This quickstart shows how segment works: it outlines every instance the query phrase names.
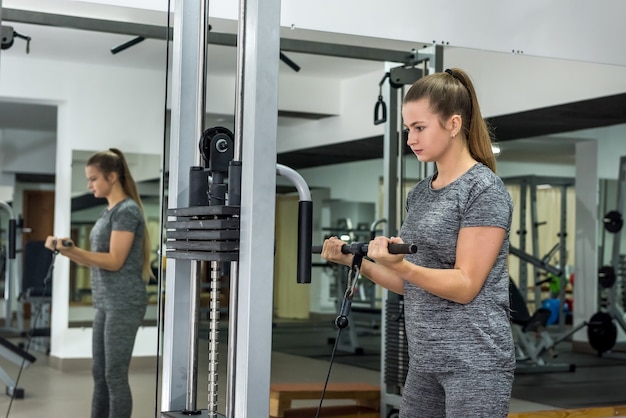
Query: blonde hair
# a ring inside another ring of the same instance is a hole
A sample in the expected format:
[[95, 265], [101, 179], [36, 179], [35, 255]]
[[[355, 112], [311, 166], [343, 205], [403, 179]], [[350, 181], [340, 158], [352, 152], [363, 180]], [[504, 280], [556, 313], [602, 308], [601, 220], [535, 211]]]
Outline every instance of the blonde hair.
[[438, 115], [442, 124], [453, 115], [457, 114], [461, 116], [462, 122], [462, 129], [465, 134], [470, 154], [474, 159], [484, 164], [494, 172], [496, 171], [496, 162], [492, 147], [492, 134], [481, 113], [474, 87], [468, 74], [460, 68], [445, 69], [445, 72], [432, 74], [421, 78], [414, 83], [404, 97], [403, 103], [413, 102], [426, 98], [429, 102], [431, 110]]
[[[97, 167], [107, 179], [112, 173], [116, 173], [125, 194], [135, 201], [144, 215], [144, 209], [136, 184], [128, 167], [124, 154], [119, 149], [111, 148], [109, 150], [97, 152], [90, 157], [86, 165]], [[142, 279], [147, 282], [154, 277], [152, 272], [150, 260], [151, 256], [151, 245], [147, 226], [144, 219], [144, 235], [143, 250]]]

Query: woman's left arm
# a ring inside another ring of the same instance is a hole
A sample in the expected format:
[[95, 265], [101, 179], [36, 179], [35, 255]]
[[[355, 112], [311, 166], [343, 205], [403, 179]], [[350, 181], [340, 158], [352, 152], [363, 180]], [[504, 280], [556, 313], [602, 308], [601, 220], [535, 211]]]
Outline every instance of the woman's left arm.
[[62, 255], [66, 256], [75, 262], [86, 266], [95, 267], [111, 271], [118, 271], [124, 264], [130, 252], [133, 242], [135, 234], [129, 231], [113, 230], [111, 234], [109, 246], [109, 252], [98, 252], [88, 251], [74, 246], [67, 248], [57, 247]]
[[401, 242], [401, 239], [392, 239], [386, 242], [387, 237], [378, 237], [373, 241], [377, 244], [368, 251], [368, 256], [376, 261], [395, 271], [407, 280], [424, 290], [439, 297], [463, 304], [471, 302], [479, 292], [494, 265], [507, 233], [503, 228], [491, 226], [461, 227], [457, 240], [456, 257], [456, 263], [453, 269], [440, 269], [428, 268], [416, 265], [395, 255], [390, 255], [386, 249], [389, 242]]

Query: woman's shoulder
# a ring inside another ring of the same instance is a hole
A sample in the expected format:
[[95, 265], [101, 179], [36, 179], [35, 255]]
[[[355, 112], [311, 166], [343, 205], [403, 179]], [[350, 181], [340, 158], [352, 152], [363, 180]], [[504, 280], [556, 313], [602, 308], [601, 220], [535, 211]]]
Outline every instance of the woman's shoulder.
[[490, 187], [505, 188], [503, 180], [494, 172], [490, 168], [483, 164], [479, 162], [474, 165], [466, 174], [465, 179], [467, 183], [471, 184], [472, 188], [477, 187], [481, 187], [488, 188]]
[[484, 195], [492, 196], [488, 199], [494, 199], [509, 203], [511, 199], [507, 189], [502, 179], [488, 167], [478, 162], [467, 174], [460, 186], [462, 195], [466, 196], [468, 201], [472, 201], [479, 196]]
[[127, 214], [125, 215], [137, 214], [141, 215], [142, 211], [136, 201], [131, 198], [127, 198], [119, 203], [116, 208], [116, 212], [119, 214]]

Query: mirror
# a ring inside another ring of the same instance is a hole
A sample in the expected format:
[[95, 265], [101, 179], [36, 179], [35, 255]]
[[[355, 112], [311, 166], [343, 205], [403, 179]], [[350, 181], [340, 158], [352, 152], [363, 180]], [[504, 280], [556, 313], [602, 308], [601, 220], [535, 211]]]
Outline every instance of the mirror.
[[[152, 155], [124, 152], [130, 170], [137, 184], [144, 208], [144, 213], [151, 243], [152, 254], [151, 263], [155, 278], [147, 284], [148, 293], [150, 297], [148, 309], [144, 321], [144, 325], [155, 325], [157, 317], [157, 280], [159, 272], [160, 228], [161, 205], [160, 198], [160, 182], [161, 160], [160, 155]], [[96, 198], [86, 189], [85, 166], [88, 159], [95, 151], [74, 150], [72, 154], [72, 200], [71, 223], [71, 237], [78, 247], [85, 249], [90, 249], [89, 236], [92, 227], [106, 206], [106, 200]], [[81, 327], [90, 326], [93, 319], [94, 311], [92, 307], [90, 271], [88, 267], [71, 263], [70, 267], [69, 290], [69, 313], [68, 317], [69, 327]]]

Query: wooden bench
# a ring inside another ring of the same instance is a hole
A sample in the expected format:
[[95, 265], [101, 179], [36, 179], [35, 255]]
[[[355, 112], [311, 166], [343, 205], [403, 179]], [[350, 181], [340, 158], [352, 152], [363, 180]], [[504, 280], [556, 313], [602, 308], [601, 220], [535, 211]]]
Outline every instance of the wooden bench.
[[[323, 406], [320, 410], [320, 417], [327, 418], [380, 418], [380, 414], [379, 410], [363, 406], [353, 405], [339, 405], [335, 406]], [[315, 418], [317, 413], [317, 407], [306, 407], [304, 408], [296, 408], [285, 410], [284, 418]]]
[[[355, 417], [364, 418], [379, 417], [380, 399], [380, 390], [379, 386], [361, 383], [329, 383], [324, 394], [324, 399], [338, 399], [353, 400], [353, 404], [324, 407], [324, 417], [328, 416]], [[292, 400], [320, 400], [323, 388], [323, 383], [286, 383], [282, 384], [270, 384], [270, 418], [306, 417], [314, 416], [317, 408], [292, 408]], [[333, 408], [340, 411], [334, 411], [335, 415], [331, 415]]]
[[557, 410], [548, 410], [528, 412], [510, 413], [507, 418], [561, 418], [592, 417], [599, 418], [603, 417], [624, 416], [626, 413], [626, 405], [617, 405], [619, 406], [594, 407], [579, 409], [569, 409], [565, 410], [561, 409]]

